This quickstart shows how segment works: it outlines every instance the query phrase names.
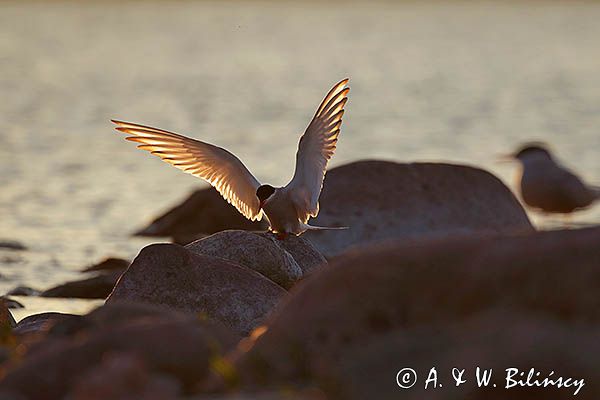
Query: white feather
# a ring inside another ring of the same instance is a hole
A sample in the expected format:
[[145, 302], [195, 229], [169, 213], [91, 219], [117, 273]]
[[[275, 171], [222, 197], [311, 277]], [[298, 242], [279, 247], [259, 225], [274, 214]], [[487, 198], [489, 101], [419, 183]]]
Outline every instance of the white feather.
[[127, 122], [112, 120], [117, 126], [117, 130], [131, 135], [127, 140], [141, 143], [138, 148], [146, 150], [185, 172], [204, 179], [217, 189], [219, 193], [241, 213], [250, 220], [260, 220], [262, 215], [256, 191], [260, 184], [257, 180], [237, 157], [225, 149], [171, 132], [159, 129]]
[[302, 223], [306, 223], [310, 216], [317, 217], [319, 210], [319, 205], [318, 201], [329, 159], [333, 156], [339, 135], [347, 97], [350, 88], [346, 86], [349, 79], [344, 79], [333, 87], [325, 97], [300, 140], [296, 157], [296, 166], [294, 176], [286, 187], [289, 192], [297, 210], [299, 219]]

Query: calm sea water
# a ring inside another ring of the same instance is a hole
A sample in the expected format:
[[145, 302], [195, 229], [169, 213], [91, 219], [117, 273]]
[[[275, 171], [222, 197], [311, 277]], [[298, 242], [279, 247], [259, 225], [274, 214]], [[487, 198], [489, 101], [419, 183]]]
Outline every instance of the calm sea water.
[[[493, 157], [527, 140], [543, 140], [553, 145], [560, 158], [590, 181], [600, 184], [600, 2], [404, 2], [380, 4], [228, 1], [224, 2], [18, 2], [0, 2], [0, 239], [18, 239], [30, 249], [23, 252], [0, 251], [0, 293], [20, 283], [42, 289], [80, 276], [77, 270], [107, 256], [133, 257], [149, 240], [132, 239], [129, 234], [200, 186], [201, 182], [140, 151], [113, 131], [108, 118], [121, 118], [181, 132], [231, 149], [265, 182], [282, 185], [291, 177], [297, 140], [329, 86], [349, 75], [352, 91], [334, 165], [365, 158], [379, 158], [403, 161], [440, 160], [478, 165], [490, 170], [512, 185], [514, 166], [494, 164]], [[35, 299], [24, 299], [28, 308], [17, 312], [17, 318], [34, 312], [51, 310], [84, 311], [90, 302]], [[600, 206], [577, 215], [578, 222], [600, 223]]]

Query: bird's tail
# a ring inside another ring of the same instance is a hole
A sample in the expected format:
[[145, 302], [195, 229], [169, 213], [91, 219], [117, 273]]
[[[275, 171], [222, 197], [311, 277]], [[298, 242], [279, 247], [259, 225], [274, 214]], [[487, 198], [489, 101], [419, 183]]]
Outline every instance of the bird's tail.
[[345, 230], [350, 228], [348, 227], [328, 227], [314, 226], [306, 224], [304, 224], [303, 227], [304, 228], [307, 230]]

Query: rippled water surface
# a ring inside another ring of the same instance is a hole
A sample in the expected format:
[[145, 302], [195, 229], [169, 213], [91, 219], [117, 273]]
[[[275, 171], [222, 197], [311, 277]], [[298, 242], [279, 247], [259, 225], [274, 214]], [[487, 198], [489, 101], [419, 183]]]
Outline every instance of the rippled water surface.
[[[119, 118], [163, 127], [227, 147], [242, 158], [261, 180], [281, 185], [291, 178], [297, 141], [323, 95], [335, 81], [351, 76], [351, 98], [333, 166], [363, 158], [383, 158], [401, 161], [440, 160], [479, 165], [496, 173], [512, 186], [514, 167], [494, 164], [493, 156], [513, 149], [517, 143], [534, 139], [551, 143], [561, 159], [591, 182], [600, 182], [600, 2], [446, 2], [352, 3], [208, 2], [19, 2], [0, 2], [0, 239], [20, 240], [29, 250], [20, 252], [0, 250], [0, 293], [20, 283], [42, 289], [79, 276], [77, 269], [108, 256], [132, 257], [149, 240], [131, 239], [128, 235], [202, 183], [138, 150], [113, 131], [108, 118]], [[82, 310], [90, 304], [25, 298], [28, 308], [19, 315], [42, 310]], [[600, 208], [579, 213], [577, 222], [600, 223]]]

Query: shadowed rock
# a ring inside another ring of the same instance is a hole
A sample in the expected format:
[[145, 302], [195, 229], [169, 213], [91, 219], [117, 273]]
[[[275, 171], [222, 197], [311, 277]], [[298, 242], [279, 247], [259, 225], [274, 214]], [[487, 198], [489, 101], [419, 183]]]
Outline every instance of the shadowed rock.
[[156, 244], [145, 247], [122, 276], [107, 300], [107, 304], [123, 301], [148, 303], [159, 305], [173, 309], [195, 314], [203, 314], [210, 318], [221, 322], [237, 333], [244, 334], [257, 326], [285, 293], [284, 289], [252, 270], [219, 258], [194, 253], [178, 245], [170, 244]]
[[80, 317], [72, 314], [55, 312], [46, 312], [44, 313], [36, 314], [25, 317], [19, 322], [14, 330], [15, 334], [24, 335], [34, 333], [45, 333], [51, 329], [53, 325], [61, 321], [76, 319]]
[[15, 240], [0, 240], [0, 249], [8, 250], [21, 251], [27, 250], [27, 247], [23, 244]]
[[320, 359], [332, 359], [381, 335], [422, 325], [451, 323], [493, 308], [514, 312], [528, 312], [574, 324], [583, 323], [596, 324], [600, 323], [600, 298], [597, 294], [600, 290], [600, 251], [600, 228], [571, 231], [542, 232], [523, 235], [472, 235], [447, 239], [431, 239], [411, 242], [397, 241], [350, 252], [331, 261], [328, 268], [321, 269], [297, 285], [291, 295], [267, 322], [268, 329], [249, 352], [243, 353], [238, 364], [243, 375], [255, 382], [274, 381], [287, 381], [313, 375]]
[[12, 289], [8, 292], [7, 291], [7, 295], [22, 296], [36, 296], [40, 294], [40, 291], [26, 286], [19, 286]]
[[184, 201], [153, 221], [150, 225], [137, 232], [137, 236], [172, 237], [176, 243], [187, 244], [205, 235], [209, 235], [220, 231], [232, 229], [247, 230], [266, 230], [268, 225], [264, 222], [251, 222], [239, 213], [233, 206], [226, 202], [213, 187], [198, 190], [193, 193]]
[[[148, 374], [152, 381], [158, 376], [166, 376], [185, 392], [190, 391], [195, 385], [208, 371], [213, 358], [218, 357], [235, 343], [234, 338], [222, 328], [196, 318], [175, 313], [171, 316], [163, 313], [145, 318], [137, 318], [132, 321], [80, 332], [71, 339], [65, 338], [50, 338], [40, 344], [35, 351], [29, 352], [22, 361], [11, 367], [0, 382], [0, 396], [15, 393], [30, 399], [47, 398], [62, 398], [75, 386], [75, 393], [85, 393], [87, 389], [103, 387], [102, 382], [81, 382], [85, 378], [98, 371], [97, 367], [111, 358], [139, 360], [143, 368], [141, 374]], [[119, 382], [111, 382], [112, 371], [106, 371], [97, 378], [105, 379], [104, 386]], [[131, 369], [126, 368], [129, 372], [134, 373]]]
[[427, 236], [448, 236], [473, 232], [491, 232], [532, 231], [533, 229], [523, 208], [508, 188], [492, 174], [477, 168], [465, 166], [436, 163], [422, 163], [404, 164], [380, 161], [359, 161], [332, 169], [326, 175], [320, 201], [320, 212], [317, 218], [312, 220], [311, 224], [323, 226], [347, 226], [351, 229], [340, 231], [309, 231], [304, 235], [328, 258], [337, 255], [353, 245], [363, 245], [391, 238], [413, 238]]
[[[377, 399], [397, 399], [400, 389], [396, 381], [396, 375], [402, 368], [411, 367], [420, 379], [411, 390], [402, 390], [402, 398], [412, 400], [428, 399], [437, 400], [463, 399], [480, 400], [521, 399], [572, 399], [577, 387], [518, 387], [506, 388], [507, 368], [517, 368], [525, 373], [525, 378], [518, 376], [514, 379], [525, 379], [531, 367], [541, 374], [536, 377], [540, 382], [554, 370], [553, 379], [560, 377], [586, 380], [575, 398], [600, 398], [600, 387], [593, 377], [597, 375], [597, 356], [590, 350], [598, 347], [597, 340], [600, 330], [598, 325], [570, 326], [559, 321], [528, 314], [490, 312], [462, 321], [441, 325], [422, 326], [400, 331], [393, 331], [357, 346], [350, 347], [335, 359], [321, 359], [315, 366], [315, 379], [325, 388], [329, 398], [358, 400], [369, 398], [372, 393], [377, 393]], [[476, 378], [477, 366], [486, 371], [492, 370], [492, 378], [488, 387], [478, 388]], [[456, 388], [452, 372], [453, 368], [464, 369], [463, 379], [467, 381]], [[437, 382], [430, 382], [427, 391], [423, 385], [434, 365], [437, 373]]]
[[9, 309], [13, 309], [24, 308], [24, 305], [18, 301], [5, 296], [0, 296], [0, 300], [4, 302], [4, 303]]
[[106, 274], [102, 274], [97, 276], [81, 280], [69, 282], [44, 291], [39, 296], [46, 297], [75, 298], [98, 299], [105, 299], [110, 293], [121, 275], [121, 271], [117, 271]]
[[80, 272], [98, 272], [103, 273], [118, 272], [116, 271], [123, 272], [129, 266], [130, 262], [126, 260], [118, 258], [109, 257], [102, 261], [98, 263], [85, 268]]
[[10, 311], [6, 301], [4, 299], [0, 299], [0, 332], [7, 329], [9, 330], [17, 325], [15, 320]]
[[283, 241], [277, 240], [272, 233], [260, 233], [244, 231], [224, 231], [196, 241], [185, 247], [193, 252], [226, 259], [251, 269], [266, 277], [285, 288], [289, 288], [306, 273], [320, 265], [323, 265], [326, 261], [310, 242], [300, 237], [290, 237]]

